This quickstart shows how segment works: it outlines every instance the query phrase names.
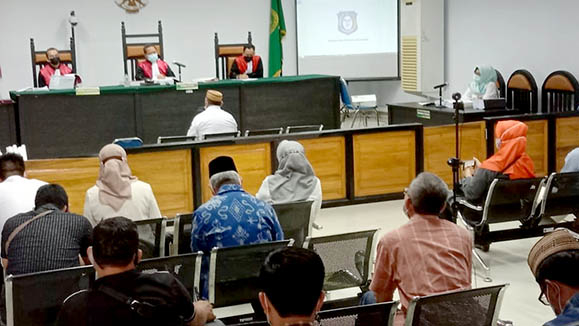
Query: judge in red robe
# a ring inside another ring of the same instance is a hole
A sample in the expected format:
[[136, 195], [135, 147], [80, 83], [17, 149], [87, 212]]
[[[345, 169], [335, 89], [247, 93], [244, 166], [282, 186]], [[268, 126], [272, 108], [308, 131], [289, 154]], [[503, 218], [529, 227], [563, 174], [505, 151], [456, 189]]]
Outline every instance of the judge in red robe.
[[135, 77], [136, 80], [143, 80], [147, 79], [156, 80], [163, 79], [166, 77], [174, 77], [175, 75], [166, 62], [159, 58], [156, 47], [152, 44], [144, 45], [144, 52], [146, 60], [142, 61], [137, 64], [137, 69]]
[[263, 66], [261, 58], [255, 54], [255, 48], [253, 44], [244, 45], [243, 51], [243, 55], [236, 58], [232, 65], [229, 78], [236, 79], [259, 78], [263, 78]]
[[[41, 87], [49, 86], [51, 77], [55, 74], [64, 75], [73, 73], [72, 69], [66, 65], [61, 63], [58, 51], [56, 48], [49, 48], [46, 52], [46, 56], [48, 60], [48, 64], [44, 65], [39, 72], [38, 79], [38, 86]], [[80, 77], [77, 76], [77, 79], [76, 83], [80, 83]]]

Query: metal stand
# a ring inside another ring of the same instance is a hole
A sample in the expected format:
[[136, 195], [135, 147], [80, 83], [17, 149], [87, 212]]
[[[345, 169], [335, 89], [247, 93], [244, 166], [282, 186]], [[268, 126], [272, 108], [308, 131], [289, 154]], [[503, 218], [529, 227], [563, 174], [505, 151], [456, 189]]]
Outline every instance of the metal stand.
[[[445, 86], [447, 86], [447, 83], [444, 83], [436, 86], [434, 86], [434, 89], [438, 89], [439, 90], [439, 94], [438, 105], [434, 106], [437, 108], [444, 108], [443, 102], [442, 91]], [[457, 92], [456, 94], [458, 94]]]
[[178, 65], [179, 83], [180, 82], [182, 82], [182, 76], [181, 65]]

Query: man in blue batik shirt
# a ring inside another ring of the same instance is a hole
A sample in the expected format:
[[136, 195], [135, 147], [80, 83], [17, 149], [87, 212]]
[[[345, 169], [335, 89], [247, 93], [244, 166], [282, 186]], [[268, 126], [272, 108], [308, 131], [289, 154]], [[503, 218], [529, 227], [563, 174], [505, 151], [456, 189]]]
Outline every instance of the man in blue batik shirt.
[[220, 156], [209, 162], [210, 185], [214, 196], [208, 201], [194, 211], [193, 224], [191, 236], [191, 247], [193, 252], [200, 251], [204, 252], [201, 276], [202, 298], [208, 298], [208, 259], [211, 249], [215, 247], [228, 247], [262, 243], [272, 241], [283, 240], [284, 235], [274, 209], [268, 204], [256, 198], [243, 190], [241, 186], [241, 178], [238, 173], [233, 158], [226, 156]]

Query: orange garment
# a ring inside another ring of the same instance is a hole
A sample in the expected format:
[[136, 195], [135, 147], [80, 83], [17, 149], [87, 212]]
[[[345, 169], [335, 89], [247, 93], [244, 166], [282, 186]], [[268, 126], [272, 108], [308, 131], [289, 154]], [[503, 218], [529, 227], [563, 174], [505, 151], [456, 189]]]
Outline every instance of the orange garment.
[[518, 179], [531, 178], [535, 177], [534, 170], [534, 165], [532, 159], [525, 153], [527, 141], [526, 137], [528, 128], [527, 125], [522, 122], [514, 120], [499, 121], [495, 128], [495, 139], [500, 139], [500, 146], [498, 152], [482, 163], [480, 167], [489, 170], [501, 173], [509, 176], [509, 179]]

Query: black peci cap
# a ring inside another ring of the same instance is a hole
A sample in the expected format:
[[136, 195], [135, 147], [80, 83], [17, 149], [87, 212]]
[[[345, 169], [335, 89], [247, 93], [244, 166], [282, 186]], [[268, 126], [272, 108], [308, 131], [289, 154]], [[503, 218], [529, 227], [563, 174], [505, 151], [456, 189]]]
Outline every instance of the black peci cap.
[[219, 156], [211, 161], [209, 164], [209, 176], [211, 177], [215, 174], [227, 171], [237, 171], [235, 164], [232, 158], [228, 156]]

